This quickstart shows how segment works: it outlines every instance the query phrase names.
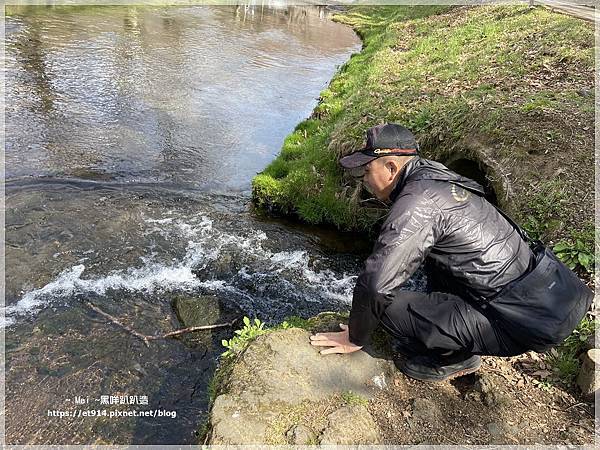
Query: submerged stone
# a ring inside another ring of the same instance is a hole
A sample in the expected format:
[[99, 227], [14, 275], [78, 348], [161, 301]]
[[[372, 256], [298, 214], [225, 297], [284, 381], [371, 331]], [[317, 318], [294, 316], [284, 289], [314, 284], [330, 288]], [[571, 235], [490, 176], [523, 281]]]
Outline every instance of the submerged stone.
[[[235, 306], [226, 304], [216, 296], [208, 295], [203, 296], [193, 297], [182, 296], [176, 297], [172, 303], [173, 308], [183, 328], [219, 324], [226, 323], [230, 323], [241, 317], [242, 313]], [[226, 338], [232, 334], [234, 326], [207, 330], [202, 330], [181, 335], [179, 339], [190, 348], [220, 348], [222, 339]]]
[[218, 297], [209, 295], [194, 297], [178, 297], [174, 299], [173, 306], [178, 318], [185, 327], [190, 327], [208, 325], [232, 321], [240, 315], [239, 311], [228, 305], [225, 305]]

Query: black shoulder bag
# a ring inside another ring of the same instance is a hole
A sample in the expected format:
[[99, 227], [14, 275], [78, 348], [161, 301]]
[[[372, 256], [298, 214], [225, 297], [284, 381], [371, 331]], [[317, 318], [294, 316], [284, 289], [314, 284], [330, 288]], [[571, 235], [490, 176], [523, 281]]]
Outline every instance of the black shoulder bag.
[[[506, 286], [492, 298], [487, 299], [487, 310], [491, 310], [496, 318], [510, 335], [528, 348], [539, 352], [544, 351], [562, 342], [577, 326], [588, 310], [594, 298], [594, 294], [579, 277], [557, 258], [553, 252], [539, 241], [531, 239], [524, 230], [499, 208], [495, 209], [511, 224], [530, 247], [535, 256], [535, 263], [532, 269]], [[481, 193], [459, 183], [454, 183], [467, 190], [481, 196]]]

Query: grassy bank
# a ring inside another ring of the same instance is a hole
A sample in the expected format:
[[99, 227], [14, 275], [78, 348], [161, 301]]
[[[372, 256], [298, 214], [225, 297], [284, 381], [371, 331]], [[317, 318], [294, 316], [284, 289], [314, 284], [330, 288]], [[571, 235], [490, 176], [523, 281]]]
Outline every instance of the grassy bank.
[[356, 29], [364, 43], [362, 52], [351, 57], [321, 94], [319, 103], [311, 117], [298, 125], [295, 131], [286, 138], [278, 158], [253, 180], [253, 196], [257, 206], [273, 212], [296, 216], [305, 222], [328, 224], [347, 230], [368, 230], [378, 218], [378, 211], [361, 206], [357, 183], [343, 174], [337, 164], [339, 157], [361, 146], [366, 128], [388, 121], [406, 124], [417, 134], [424, 156], [448, 163], [462, 158], [475, 161], [495, 191], [499, 204], [506, 209], [535, 236], [554, 244], [562, 239], [577, 261], [580, 252], [593, 256], [594, 228], [593, 215], [594, 183], [594, 36], [592, 24], [540, 8], [530, 9], [523, 6], [450, 7], [423, 6], [419, 7], [354, 7], [335, 19]]

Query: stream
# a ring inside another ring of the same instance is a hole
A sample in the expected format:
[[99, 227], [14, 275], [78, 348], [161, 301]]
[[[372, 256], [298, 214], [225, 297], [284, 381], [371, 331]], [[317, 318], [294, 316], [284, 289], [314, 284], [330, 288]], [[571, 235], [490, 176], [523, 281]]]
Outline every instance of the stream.
[[231, 327], [197, 333], [193, 339], [163, 339], [148, 345], [87, 307], [88, 301], [141, 334], [162, 334], [183, 327], [173, 305], [178, 300], [206, 301], [207, 314], [225, 315], [225, 310], [275, 324], [294, 314], [305, 318], [325, 310], [348, 310], [356, 277], [370, 245], [361, 237], [264, 217], [251, 207], [250, 182], [277, 154], [286, 135], [309, 114], [338, 67], [362, 46], [354, 31], [330, 20], [330, 11], [324, 7], [278, 7], [261, 5], [176, 7], [96, 6], [6, 6], [6, 147], [5, 160], [6, 250], [4, 327], [6, 352], [6, 444], [194, 444], [208, 408], [208, 386], [223, 350], [221, 340], [232, 336]]

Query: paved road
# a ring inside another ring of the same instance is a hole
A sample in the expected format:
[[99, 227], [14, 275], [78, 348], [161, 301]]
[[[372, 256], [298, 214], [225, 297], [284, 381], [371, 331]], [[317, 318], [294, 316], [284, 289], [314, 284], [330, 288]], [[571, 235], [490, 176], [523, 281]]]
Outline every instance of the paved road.
[[600, 10], [593, 7], [594, 1], [569, 1], [547, 0], [533, 0], [528, 3], [536, 5], [540, 5], [577, 17], [594, 22], [600, 22]]

